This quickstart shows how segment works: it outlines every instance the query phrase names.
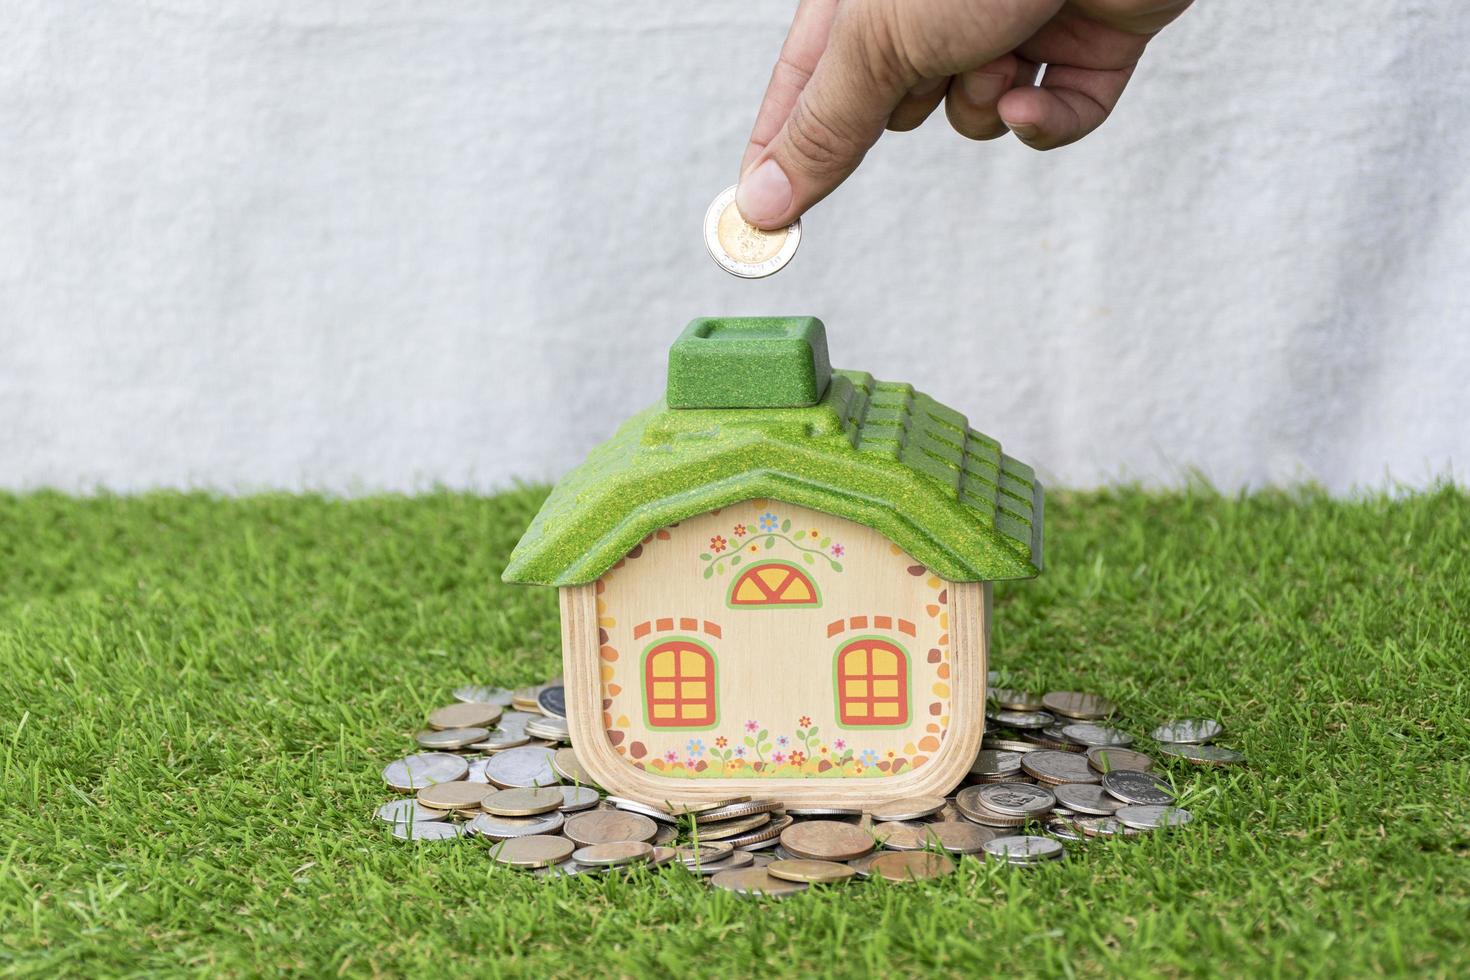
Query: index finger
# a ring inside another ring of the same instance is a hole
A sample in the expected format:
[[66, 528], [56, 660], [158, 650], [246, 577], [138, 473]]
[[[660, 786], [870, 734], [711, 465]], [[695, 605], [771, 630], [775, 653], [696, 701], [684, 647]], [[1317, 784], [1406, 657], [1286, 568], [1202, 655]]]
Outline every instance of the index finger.
[[838, 0], [801, 0], [772, 73], [739, 168], [742, 175], [750, 164], [780, 132], [827, 45]]

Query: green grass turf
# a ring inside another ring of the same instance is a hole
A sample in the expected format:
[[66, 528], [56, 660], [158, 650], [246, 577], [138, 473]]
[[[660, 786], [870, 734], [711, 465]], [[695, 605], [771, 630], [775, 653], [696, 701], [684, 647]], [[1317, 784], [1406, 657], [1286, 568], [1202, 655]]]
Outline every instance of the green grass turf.
[[1120, 701], [1135, 731], [1168, 716], [1201, 713], [1221, 719], [1252, 764], [1241, 771], [1174, 767], [1197, 823], [1175, 835], [1093, 845], [1064, 864], [1026, 871], [965, 861], [958, 875], [935, 885], [858, 884], [771, 905], [738, 900], [675, 872], [627, 881], [581, 878], [550, 884], [491, 867], [481, 842], [406, 846], [369, 816], [387, 794], [377, 773], [456, 684], [535, 682], [559, 669], [554, 595], [498, 584], [499, 568], [542, 496], [531, 489], [488, 499], [450, 494], [337, 501], [274, 494], [235, 500], [172, 494], [78, 500], [50, 494], [0, 498], [0, 748], [4, 754], [0, 969], [28, 974], [250, 973], [297, 969], [313, 974], [756, 977], [767, 974], [1248, 975], [1466, 974], [1470, 936], [1470, 703], [1465, 668], [1470, 647], [1470, 497], [1448, 487], [1423, 496], [1336, 502], [1308, 492], [1227, 498], [1209, 492], [1056, 494], [1048, 504], [1048, 570], [1040, 580], [998, 589], [997, 667], [1028, 687], [1093, 689]]

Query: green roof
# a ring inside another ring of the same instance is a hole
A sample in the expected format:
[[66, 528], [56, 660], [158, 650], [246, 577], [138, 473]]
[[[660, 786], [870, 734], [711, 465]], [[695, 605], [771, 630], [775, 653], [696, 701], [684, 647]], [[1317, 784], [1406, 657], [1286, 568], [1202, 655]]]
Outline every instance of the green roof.
[[[817, 403], [803, 407], [669, 408], [665, 399], [633, 417], [555, 487], [512, 554], [503, 577], [506, 581], [564, 586], [593, 582], [653, 531], [705, 512], [752, 498], [769, 498], [840, 516], [878, 530], [937, 575], [956, 582], [1031, 577], [1041, 569], [1042, 489], [1031, 468], [1002, 453], [999, 442], [971, 428], [964, 416], [905, 384], [877, 381], [868, 373], [833, 370]], [[802, 331], [814, 331], [826, 346], [821, 322], [803, 317]], [[768, 393], [755, 391], [750, 400], [764, 405]]]

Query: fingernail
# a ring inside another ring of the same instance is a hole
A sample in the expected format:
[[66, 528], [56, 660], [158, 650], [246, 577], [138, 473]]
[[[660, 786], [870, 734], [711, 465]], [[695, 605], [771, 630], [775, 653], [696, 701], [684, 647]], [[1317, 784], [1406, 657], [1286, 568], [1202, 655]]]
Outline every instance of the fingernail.
[[1019, 138], [1025, 140], [1029, 140], [1035, 138], [1039, 132], [1036, 126], [1030, 123], [1017, 123], [1010, 126], [1011, 131]]
[[758, 225], [780, 219], [790, 208], [793, 194], [790, 182], [777, 163], [770, 158], [748, 174], [740, 181], [736, 196], [737, 207], [747, 221]]
[[996, 102], [1003, 93], [1007, 78], [1003, 74], [967, 72], [961, 76], [961, 83], [966, 98], [977, 106], [989, 106]]
[[949, 79], [946, 75], [932, 79], [922, 79], [914, 86], [910, 89], [910, 95], [920, 97], [930, 95], [948, 83]]

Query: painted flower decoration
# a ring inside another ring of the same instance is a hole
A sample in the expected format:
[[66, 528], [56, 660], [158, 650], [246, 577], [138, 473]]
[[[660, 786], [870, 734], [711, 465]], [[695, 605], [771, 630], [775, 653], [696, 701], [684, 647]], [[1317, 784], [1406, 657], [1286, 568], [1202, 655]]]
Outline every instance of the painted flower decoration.
[[833, 556], [839, 558], [845, 554], [845, 547], [839, 543], [831, 546], [830, 551]]
[[774, 531], [778, 523], [777, 517], [772, 513], [766, 511], [759, 519], [759, 525], [761, 530], [767, 532]]
[[861, 775], [865, 771], [865, 767], [860, 763], [855, 763], [853, 771], [855, 775]]
[[811, 538], [817, 538], [821, 535], [818, 529], [811, 529], [809, 533]]
[[795, 750], [789, 755], [789, 760], [793, 765], [798, 766], [802, 765], [806, 760], [805, 754], [799, 750]]
[[877, 763], [879, 758], [877, 753], [871, 749], [864, 749], [860, 755], [860, 761], [867, 766], [871, 766]]
[[744, 758], [746, 754], [746, 748], [743, 746], [737, 746], [734, 751], [735, 756], [738, 758]]
[[714, 741], [715, 747], [723, 749], [728, 745], [727, 739], [723, 736], [717, 736]]
[[715, 535], [710, 540], [710, 549], [715, 553], [719, 553], [725, 551], [727, 546], [727, 540], [723, 537], [719, 535]]
[[789, 738], [784, 735], [779, 735], [776, 740], [777, 745], [784, 748], [789, 744]]
[[692, 771], [696, 769], [698, 762], [695, 758], [691, 757], [685, 760], [684, 764], [686, 768]]
[[672, 749], [665, 752], [663, 756], [665, 762], [672, 764], [677, 761], [677, 753]]
[[839, 738], [834, 741], [833, 746], [837, 751], [843, 751], [846, 747], [846, 743], [844, 739]]
[[778, 751], [773, 753], [772, 758], [773, 763], [778, 765], [784, 763], [786, 760], [786, 755], [782, 752]]
[[802, 715], [798, 721], [798, 726], [802, 728], [810, 727], [812, 723], [810, 716]]
[[758, 545], [752, 544], [749, 548], [750, 552], [754, 553], [758, 551]]
[[825, 744], [820, 746], [819, 750], [821, 754], [825, 755], [829, 753], [829, 746]]
[[759, 728], [758, 722], [754, 720], [747, 720], [744, 726], [746, 731], [750, 733], [756, 732]]
[[704, 754], [705, 748], [701, 739], [695, 738], [688, 741], [687, 745], [687, 749], [690, 754], [695, 756]]
[[747, 532], [746, 526], [742, 523], [738, 523], [733, 527], [732, 532], [736, 537], [744, 537]]

